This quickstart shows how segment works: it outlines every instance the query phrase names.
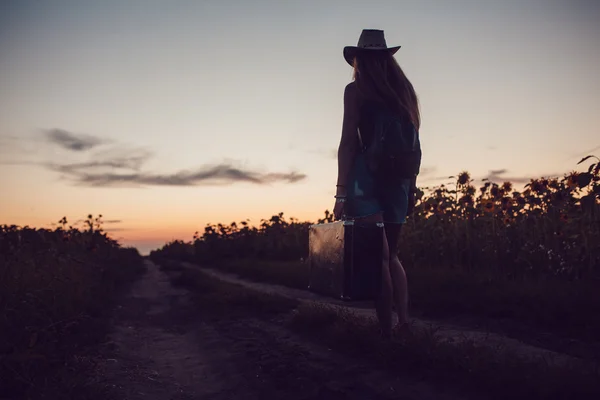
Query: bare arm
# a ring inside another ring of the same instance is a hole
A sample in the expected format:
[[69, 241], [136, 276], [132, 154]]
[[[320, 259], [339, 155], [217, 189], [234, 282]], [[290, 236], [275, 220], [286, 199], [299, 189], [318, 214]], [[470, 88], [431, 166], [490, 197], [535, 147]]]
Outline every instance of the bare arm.
[[343, 186], [347, 183], [355, 154], [358, 149], [358, 129], [359, 117], [358, 94], [354, 83], [351, 83], [346, 86], [344, 93], [344, 111], [342, 127], [342, 133], [338, 151], [338, 164], [337, 195], [345, 194], [345, 189]]

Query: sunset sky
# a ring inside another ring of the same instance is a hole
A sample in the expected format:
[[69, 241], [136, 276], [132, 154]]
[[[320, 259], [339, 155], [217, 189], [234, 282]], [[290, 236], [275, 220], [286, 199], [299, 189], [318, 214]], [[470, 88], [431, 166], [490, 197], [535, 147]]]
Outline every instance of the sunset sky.
[[362, 28], [384, 29], [389, 46], [402, 45], [396, 57], [419, 94], [422, 113], [423, 172], [419, 185], [433, 185], [448, 181], [444, 178], [467, 169], [477, 180], [487, 177], [520, 183], [541, 175], [560, 175], [574, 169], [582, 156], [594, 151], [600, 157], [600, 1], [584, 0], [471, 1], [463, 0], [374, 1], [198, 0], [4, 0], [0, 6], [0, 223], [45, 227], [65, 216], [73, 222], [91, 213], [104, 215], [111, 236], [146, 253], [172, 239], [189, 239], [209, 222], [259, 221], [279, 212], [304, 220], [315, 220], [333, 206], [337, 169], [335, 154], [341, 132], [343, 91], [353, 72], [341, 55], [344, 45], [355, 45]]

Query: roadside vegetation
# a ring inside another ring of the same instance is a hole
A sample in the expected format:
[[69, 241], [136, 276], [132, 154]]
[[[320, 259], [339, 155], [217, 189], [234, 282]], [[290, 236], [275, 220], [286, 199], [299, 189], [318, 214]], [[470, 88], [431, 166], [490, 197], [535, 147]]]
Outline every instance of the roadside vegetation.
[[[450, 389], [458, 393], [495, 399], [516, 398], [540, 399], [595, 398], [600, 394], [600, 376], [596, 363], [554, 364], [542, 359], [527, 359], [504, 349], [478, 346], [469, 341], [449, 342], [439, 338], [433, 329], [415, 329], [412, 337], [382, 340], [378, 334], [378, 327], [374, 319], [361, 318], [342, 308], [314, 303], [303, 303], [276, 295], [262, 293], [237, 285], [220, 281], [194, 268], [183, 267], [181, 263], [170, 263], [163, 260], [157, 260], [172, 279], [173, 284], [185, 287], [192, 292], [195, 309], [202, 316], [223, 324], [235, 324], [239, 319], [256, 318], [266, 324], [277, 324], [304, 339], [360, 361], [372, 363], [374, 369], [381, 369]], [[280, 365], [293, 364], [293, 359], [278, 358]]]
[[108, 317], [120, 292], [130, 285], [144, 270], [143, 260], [136, 249], [122, 247], [102, 230], [102, 218], [89, 215], [82, 228], [73, 228], [64, 217], [54, 230], [0, 225], [0, 393], [2, 398], [86, 398], [87, 374], [94, 368], [93, 347], [104, 340], [108, 325]]
[[[600, 332], [600, 292], [596, 289], [600, 281], [600, 163], [596, 157], [590, 155], [579, 162], [583, 171], [569, 173], [561, 178], [534, 178], [519, 191], [509, 181], [501, 184], [484, 181], [477, 187], [467, 171], [451, 177], [453, 183], [420, 190], [417, 204], [402, 232], [400, 257], [408, 273], [411, 307], [419, 316], [437, 318], [464, 318], [506, 322], [505, 326], [523, 325], [524, 329], [550, 333], [566, 339], [597, 341]], [[281, 213], [252, 226], [246, 221], [223, 224], [209, 224], [190, 241], [172, 241], [151, 254], [156, 258], [188, 261], [238, 274], [245, 278], [271, 282], [302, 289], [308, 287], [308, 229], [312, 223], [333, 222], [332, 214], [326, 210], [324, 217], [313, 222], [287, 218]]]

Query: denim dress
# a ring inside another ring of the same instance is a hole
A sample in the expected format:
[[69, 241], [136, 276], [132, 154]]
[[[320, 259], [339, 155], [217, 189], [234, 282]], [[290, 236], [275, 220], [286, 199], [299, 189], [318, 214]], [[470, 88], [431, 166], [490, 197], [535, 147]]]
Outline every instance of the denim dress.
[[[395, 223], [404, 224], [406, 220], [411, 183], [410, 179], [400, 178], [387, 179], [383, 180], [375, 177], [368, 168], [362, 148], [355, 155], [346, 187], [347, 195], [345, 214], [345, 219], [356, 219], [382, 213], [384, 223]], [[360, 110], [360, 117], [359, 128], [363, 143], [367, 146], [372, 137], [374, 129], [373, 112], [373, 107], [380, 107], [377, 103], [370, 102], [363, 105]]]

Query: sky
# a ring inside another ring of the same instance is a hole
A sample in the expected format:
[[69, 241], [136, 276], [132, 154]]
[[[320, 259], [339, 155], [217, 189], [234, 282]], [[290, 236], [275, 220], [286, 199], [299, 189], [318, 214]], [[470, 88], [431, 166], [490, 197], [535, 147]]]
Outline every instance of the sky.
[[189, 240], [207, 224], [248, 220], [255, 225], [277, 213], [313, 222], [333, 206], [337, 170], [336, 151], [340, 139], [345, 85], [351, 81], [352, 71], [343, 58], [342, 47], [356, 44], [362, 29], [383, 29], [389, 46], [402, 45], [396, 58], [419, 95], [422, 117], [423, 168], [418, 183], [423, 187], [448, 182], [447, 177], [467, 169], [475, 179], [511, 180], [518, 184], [540, 176], [557, 176], [582, 167], [575, 164], [590, 152], [600, 156], [600, 8], [599, 0], [468, 1], [464, 0], [375, 1], [177, 0], [0, 0], [0, 223], [46, 227], [66, 216], [71, 222], [102, 213], [108, 233], [123, 244], [137, 247], [144, 253], [174, 239]]

